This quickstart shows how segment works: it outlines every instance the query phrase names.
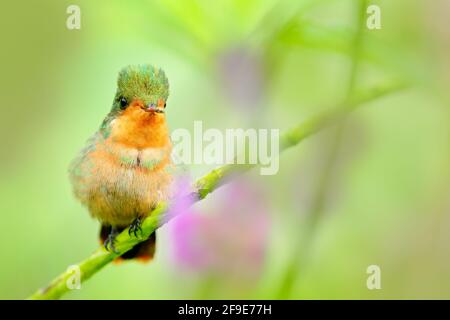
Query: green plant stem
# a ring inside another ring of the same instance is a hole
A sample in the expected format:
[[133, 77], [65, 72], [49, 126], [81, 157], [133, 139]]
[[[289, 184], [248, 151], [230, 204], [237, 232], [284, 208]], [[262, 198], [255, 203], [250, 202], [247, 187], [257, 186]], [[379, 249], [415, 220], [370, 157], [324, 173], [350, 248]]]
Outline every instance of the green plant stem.
[[[376, 99], [380, 97], [398, 91], [406, 86], [402, 83], [395, 83], [395, 84], [372, 89], [350, 101], [348, 101], [342, 106], [324, 111], [308, 119], [281, 135], [280, 140], [280, 152], [292, 147], [296, 145], [304, 139], [321, 130], [329, 126], [338, 122], [344, 116], [362, 104]], [[127, 229], [117, 236], [115, 244], [117, 253], [106, 251], [102, 245], [92, 254], [89, 257], [77, 264], [80, 271], [80, 279], [81, 283], [87, 280], [116, 258], [128, 251], [138, 243], [144, 241], [158, 228], [172, 218], [165, 214], [167, 212], [168, 204], [164, 202], [159, 204], [142, 223], [142, 232], [138, 237], [130, 236]], [[213, 170], [198, 180], [193, 187], [196, 196], [194, 200], [198, 201], [204, 198], [223, 184], [235, 174], [240, 174], [257, 165], [249, 165], [229, 164]], [[67, 283], [74, 275], [73, 269], [69, 268], [68, 270], [62, 273], [52, 281], [45, 287], [36, 291], [28, 299], [58, 299], [66, 293], [71, 290]]]
[[[308, 257], [310, 253], [319, 224], [323, 216], [325, 204], [329, 191], [329, 184], [334, 174], [334, 169], [340, 148], [344, 142], [344, 133], [346, 126], [346, 119], [344, 119], [334, 128], [334, 133], [324, 151], [325, 160], [318, 170], [318, 184], [312, 195], [312, 203], [311, 207], [306, 215], [304, 232], [298, 235], [298, 242], [294, 248], [291, 261], [286, 270], [285, 275], [281, 283], [278, 297], [285, 299], [290, 297], [295, 286], [298, 281], [299, 270], [306, 268]], [[346, 93], [347, 100], [353, 95], [357, 81], [359, 64], [359, 59], [363, 45], [363, 33], [365, 26], [365, 17], [367, 5], [367, 0], [354, 0], [355, 7], [356, 25], [357, 29], [350, 46], [352, 49], [349, 56], [351, 62]]]

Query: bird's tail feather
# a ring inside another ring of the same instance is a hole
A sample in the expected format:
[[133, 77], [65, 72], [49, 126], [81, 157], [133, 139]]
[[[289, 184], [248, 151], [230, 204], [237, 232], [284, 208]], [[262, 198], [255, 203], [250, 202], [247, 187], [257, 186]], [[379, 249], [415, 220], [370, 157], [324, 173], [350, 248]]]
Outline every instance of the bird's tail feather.
[[[156, 233], [152, 233], [148, 239], [144, 241], [139, 243], [120, 257], [116, 258], [115, 262], [120, 262], [124, 260], [130, 260], [135, 259], [140, 262], [148, 262], [153, 259], [155, 253], [156, 243]], [[106, 225], [102, 225], [100, 232], [100, 240], [102, 245], [107, 238], [112, 227]], [[120, 232], [127, 228], [126, 227], [122, 228], [118, 228], [119, 233]]]

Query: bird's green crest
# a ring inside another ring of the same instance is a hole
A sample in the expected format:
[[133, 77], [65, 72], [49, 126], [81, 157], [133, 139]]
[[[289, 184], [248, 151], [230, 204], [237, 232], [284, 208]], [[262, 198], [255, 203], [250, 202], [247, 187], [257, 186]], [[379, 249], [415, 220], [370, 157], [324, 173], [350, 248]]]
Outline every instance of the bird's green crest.
[[111, 110], [102, 123], [100, 130], [105, 138], [110, 134], [110, 124], [121, 111], [121, 107], [120, 102], [121, 98], [125, 98], [128, 103], [136, 99], [140, 99], [146, 104], [157, 104], [159, 99], [166, 101], [169, 95], [169, 85], [167, 77], [162, 69], [147, 64], [145, 65], [130, 65], [123, 68], [119, 73], [117, 81], [117, 89]]
[[169, 93], [169, 85], [168, 80], [163, 70], [150, 65], [131, 65], [123, 68], [119, 73], [117, 84], [117, 88], [116, 99], [120, 97], [125, 97], [128, 101], [132, 101], [134, 99], [140, 99], [146, 103], [157, 103], [159, 99], [167, 100]]

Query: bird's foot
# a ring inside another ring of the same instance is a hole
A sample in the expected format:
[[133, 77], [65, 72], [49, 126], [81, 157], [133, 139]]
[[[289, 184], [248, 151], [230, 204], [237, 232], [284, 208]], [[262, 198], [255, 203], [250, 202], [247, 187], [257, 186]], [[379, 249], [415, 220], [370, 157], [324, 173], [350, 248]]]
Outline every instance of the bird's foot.
[[115, 247], [115, 240], [118, 234], [118, 232], [116, 228], [112, 227], [110, 232], [108, 236], [104, 242], [104, 246], [107, 251], [111, 251], [115, 253], [119, 253]]
[[133, 233], [136, 238], [137, 236], [137, 232], [142, 232], [142, 221], [140, 217], [138, 217], [130, 224], [128, 232], [130, 236]]

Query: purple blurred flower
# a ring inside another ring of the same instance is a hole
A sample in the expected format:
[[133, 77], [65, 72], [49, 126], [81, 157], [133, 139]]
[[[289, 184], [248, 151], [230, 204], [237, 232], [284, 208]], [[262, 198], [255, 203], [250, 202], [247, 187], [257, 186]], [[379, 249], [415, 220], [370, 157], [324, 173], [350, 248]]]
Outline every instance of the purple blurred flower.
[[191, 209], [170, 223], [170, 234], [173, 241], [173, 257], [176, 264], [180, 267], [192, 271], [220, 275], [242, 276], [252, 278], [256, 277], [263, 266], [267, 245], [269, 222], [266, 197], [261, 190], [257, 189], [252, 185], [241, 180], [224, 187], [215, 196], [215, 207], [205, 214], [201, 214]]
[[245, 107], [244, 111], [247, 110], [250, 114], [261, 102], [264, 89], [263, 87], [264, 79], [263, 65], [260, 58], [256, 53], [252, 52], [246, 48], [241, 47], [237, 47], [224, 52], [220, 55], [218, 60], [219, 70], [224, 92], [227, 97], [231, 99], [232, 105], [237, 104], [241, 111], [241, 107]]

